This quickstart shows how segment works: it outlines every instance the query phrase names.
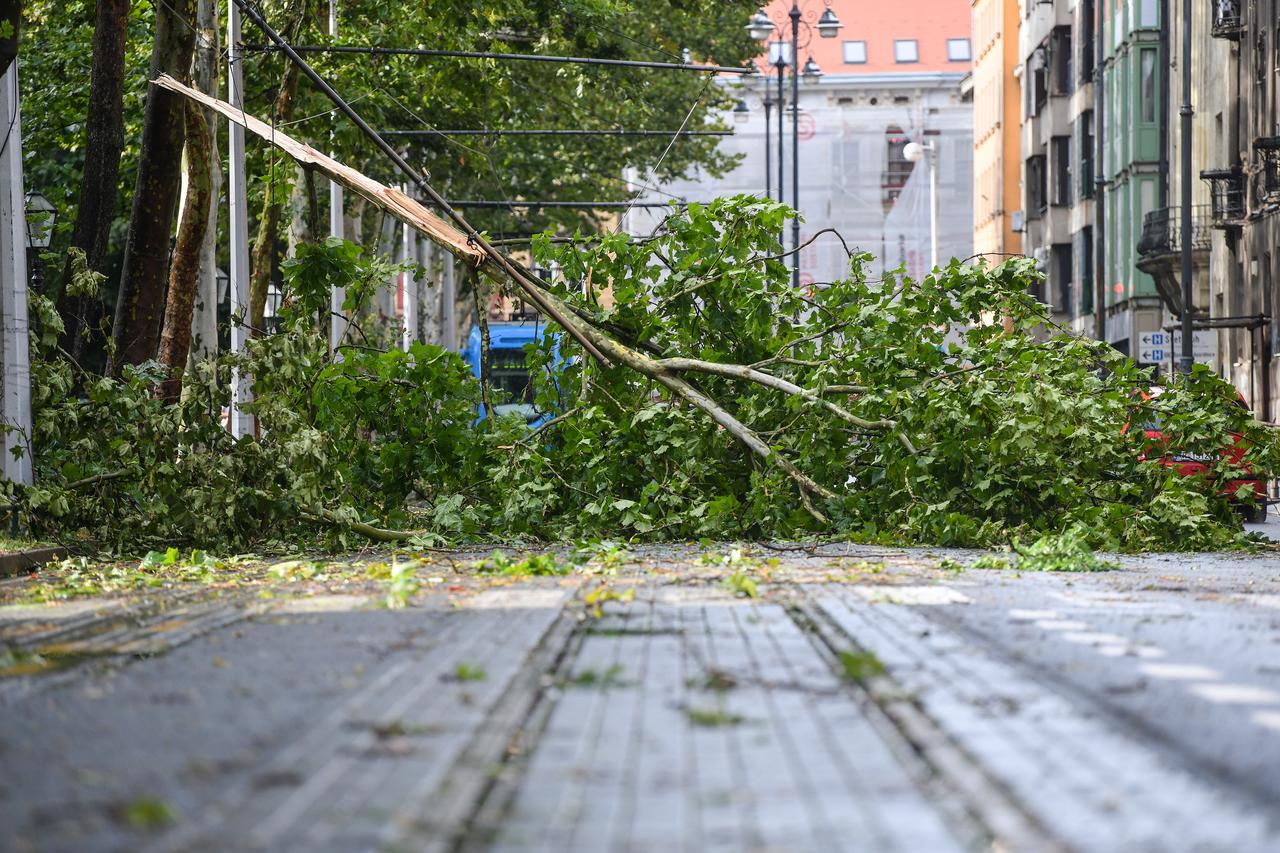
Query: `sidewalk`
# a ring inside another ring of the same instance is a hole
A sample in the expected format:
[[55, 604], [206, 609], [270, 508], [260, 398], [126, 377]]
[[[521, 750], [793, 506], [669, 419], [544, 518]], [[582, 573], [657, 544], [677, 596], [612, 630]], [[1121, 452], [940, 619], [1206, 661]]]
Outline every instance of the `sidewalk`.
[[[1006, 571], [940, 571], [929, 552], [834, 547], [812, 551], [758, 551], [730, 567], [708, 566], [691, 548], [648, 549], [607, 570], [517, 581], [471, 576], [467, 560], [445, 555], [418, 572], [435, 580], [402, 611], [382, 608], [383, 586], [360, 582], [245, 585], [219, 595], [188, 588], [48, 608], [0, 606], [0, 638], [60, 665], [1, 678], [0, 848], [18, 850], [813, 850], [1270, 850], [1280, 846], [1280, 668], [1266, 668], [1279, 639], [1280, 563], [1276, 558], [1146, 558], [1110, 574], [1023, 577]], [[1132, 680], [1142, 667], [1187, 678]], [[1210, 661], [1212, 647], [1257, 649]]]

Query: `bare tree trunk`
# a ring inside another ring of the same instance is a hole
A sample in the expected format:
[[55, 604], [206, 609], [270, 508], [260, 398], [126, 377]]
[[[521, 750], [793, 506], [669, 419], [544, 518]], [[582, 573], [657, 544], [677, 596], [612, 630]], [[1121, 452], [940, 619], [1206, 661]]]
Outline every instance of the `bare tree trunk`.
[[[260, 334], [262, 330], [267, 296], [274, 265], [281, 204], [275, 193], [275, 181], [268, 175], [262, 210], [258, 219], [259, 226], [252, 250], [249, 302], [249, 322], [254, 334]], [[273, 122], [289, 122], [293, 115], [299, 71], [295, 64], [287, 61], [274, 107]], [[288, 5], [280, 30], [288, 42], [296, 43], [305, 18], [306, 4], [301, 0]]]
[[[217, 215], [222, 179], [214, 115], [211, 110], [205, 110], [210, 152], [208, 161], [209, 187], [208, 223], [203, 241], [192, 321], [191, 344], [187, 364], [188, 374], [196, 362], [214, 356], [218, 350], [217, 330], [218, 293], [217, 270]], [[195, 64], [196, 88], [217, 97], [219, 74], [219, 13], [217, 0], [198, 0], [198, 31]], [[187, 214], [184, 206], [183, 217]]]
[[[110, 227], [115, 215], [120, 161], [123, 148], [123, 101], [125, 48], [130, 0], [99, 0], [96, 7], [84, 166], [71, 245], [83, 249], [90, 270], [103, 273], [109, 246]], [[89, 332], [99, 319], [102, 308], [100, 295], [72, 295], [65, 292], [71, 280], [71, 261], [69, 255], [62, 278], [62, 292], [57, 303], [65, 328], [62, 344], [77, 362], [82, 362]]]
[[[161, 328], [170, 239], [179, 185], [186, 107], [181, 95], [152, 86], [147, 97], [137, 179], [135, 188], [113, 328], [114, 350], [110, 372], [118, 373], [123, 365], [142, 363], [154, 355]], [[196, 0], [168, 0], [156, 6], [156, 30], [149, 72], [151, 80], [166, 73], [183, 82], [189, 81], [194, 35], [189, 23], [194, 17]]]
[[187, 194], [183, 201], [184, 214], [174, 250], [158, 360], [169, 368], [170, 376], [161, 387], [162, 397], [168, 401], [176, 401], [180, 396], [183, 370], [186, 364], [191, 343], [192, 317], [199, 271], [210, 212], [209, 133], [203, 110], [194, 101], [188, 101], [186, 111], [186, 146]]

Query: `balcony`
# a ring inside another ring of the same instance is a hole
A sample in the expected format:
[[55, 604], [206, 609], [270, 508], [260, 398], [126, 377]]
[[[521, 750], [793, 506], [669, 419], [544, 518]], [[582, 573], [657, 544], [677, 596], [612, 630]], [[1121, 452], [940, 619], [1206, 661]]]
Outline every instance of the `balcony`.
[[1239, 166], [1226, 169], [1202, 170], [1200, 177], [1210, 184], [1211, 200], [1211, 220], [1213, 228], [1237, 228], [1247, 216], [1247, 200], [1245, 176]]
[[[1181, 268], [1181, 209], [1176, 206], [1148, 212], [1144, 218], [1142, 234], [1136, 248], [1138, 253], [1137, 268], [1151, 275], [1162, 301], [1171, 313], [1178, 317], [1182, 315]], [[1210, 205], [1197, 205], [1192, 208], [1191, 254], [1193, 285], [1193, 304], [1191, 310], [1193, 315], [1206, 315], [1208, 304], [1208, 273], [1212, 215]]]
[[1239, 41], [1244, 30], [1243, 0], [1208, 0], [1211, 8], [1211, 35], [1216, 38], [1220, 38]]
[[1253, 148], [1258, 157], [1258, 167], [1254, 177], [1254, 186], [1256, 205], [1261, 206], [1280, 203], [1280, 136], [1256, 138], [1253, 143]]
[[[1180, 207], [1170, 207], [1148, 212], [1144, 218], [1142, 235], [1137, 247], [1138, 254], [1144, 258], [1181, 253], [1181, 224]], [[1209, 223], [1211, 214], [1209, 205], [1195, 205], [1192, 209], [1192, 252], [1207, 252], [1210, 247]]]

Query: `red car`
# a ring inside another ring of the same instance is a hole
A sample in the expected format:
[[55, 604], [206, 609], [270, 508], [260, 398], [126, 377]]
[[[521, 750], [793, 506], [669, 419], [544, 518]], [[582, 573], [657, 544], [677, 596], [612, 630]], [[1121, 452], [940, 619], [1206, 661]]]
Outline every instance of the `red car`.
[[[1267, 518], [1267, 493], [1265, 481], [1254, 476], [1251, 466], [1241, 463], [1247, 447], [1244, 437], [1237, 433], [1231, 433], [1231, 442], [1222, 452], [1230, 463], [1243, 471], [1247, 476], [1225, 481], [1221, 492], [1232, 501], [1247, 522], [1262, 522]], [[1184, 476], [1203, 475], [1210, 479], [1209, 467], [1222, 456], [1182, 451], [1169, 452], [1158, 413], [1148, 413], [1143, 426], [1149, 448], [1164, 448], [1164, 452], [1157, 461]], [[1163, 393], [1163, 388], [1154, 386], [1145, 392], [1139, 392], [1144, 401], [1155, 399]], [[1236, 405], [1247, 410], [1249, 406], [1237, 391]], [[1251, 505], [1246, 498], [1251, 494], [1254, 501]], [[1128, 430], [1130, 424], [1126, 423], [1124, 431]], [[1145, 450], [1141, 458], [1148, 458]]]

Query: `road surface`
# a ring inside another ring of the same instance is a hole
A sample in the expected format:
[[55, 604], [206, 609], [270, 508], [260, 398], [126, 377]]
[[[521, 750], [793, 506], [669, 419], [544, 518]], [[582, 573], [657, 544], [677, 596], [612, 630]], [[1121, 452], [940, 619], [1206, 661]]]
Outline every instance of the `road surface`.
[[0, 587], [0, 635], [9, 648], [0, 682], [0, 848], [11, 850], [947, 851], [951, 850], [1266, 851], [1280, 849], [1280, 554], [1127, 557], [1116, 572], [1045, 574], [955, 568], [977, 554], [839, 546], [786, 550], [656, 548], [611, 557], [561, 577], [479, 577], [469, 555], [434, 555], [416, 568], [422, 585], [404, 608], [386, 609], [386, 584], [347, 569], [305, 578], [260, 573], [234, 585], [182, 585], [33, 606], [30, 579]]

